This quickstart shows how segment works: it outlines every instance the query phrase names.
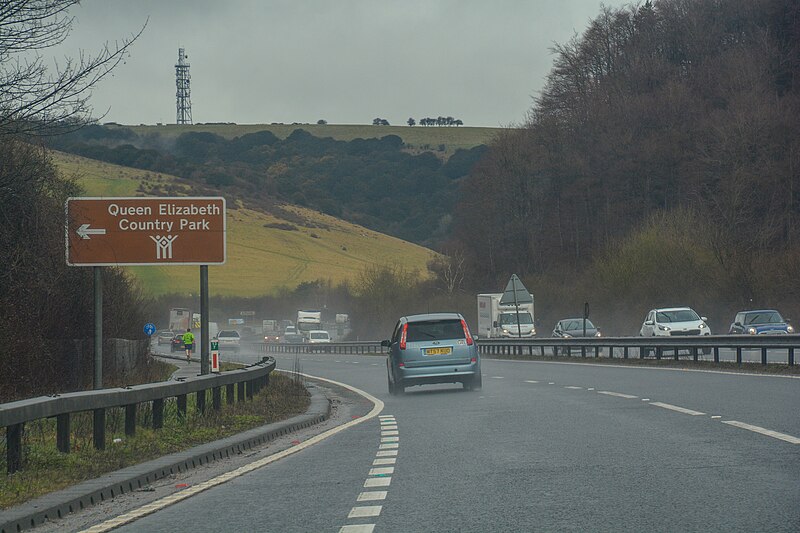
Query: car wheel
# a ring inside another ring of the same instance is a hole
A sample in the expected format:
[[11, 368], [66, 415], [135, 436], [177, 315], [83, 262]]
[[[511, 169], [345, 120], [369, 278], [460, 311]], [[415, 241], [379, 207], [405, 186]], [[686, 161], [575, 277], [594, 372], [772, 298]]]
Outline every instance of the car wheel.
[[473, 377], [471, 385], [472, 390], [480, 390], [482, 387], [482, 374], [478, 374]]

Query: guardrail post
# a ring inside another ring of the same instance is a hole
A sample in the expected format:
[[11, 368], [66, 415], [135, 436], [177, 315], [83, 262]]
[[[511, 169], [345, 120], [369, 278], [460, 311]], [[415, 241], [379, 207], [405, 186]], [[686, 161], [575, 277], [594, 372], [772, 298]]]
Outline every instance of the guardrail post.
[[629, 357], [629, 348], [628, 346], [624, 346], [623, 349], [623, 357], [624, 359], [628, 359]]
[[788, 352], [788, 365], [792, 366], [793, 364], [794, 366], [794, 347], [789, 347]]
[[595, 346], [594, 349], [594, 356], [595, 358], [599, 358], [599, 346]]
[[661, 360], [662, 355], [662, 351], [661, 347], [656, 347], [655, 350], [655, 355], [657, 360]]
[[94, 449], [101, 450], [105, 449], [105, 408], [93, 409], [93, 439]]
[[719, 363], [719, 347], [717, 346], [716, 345], [713, 349], [714, 363]]
[[698, 360], [698, 351], [697, 347], [692, 347], [692, 351], [693, 361], [697, 362]]
[[612, 346], [610, 346], [608, 347], [609, 351], [609, 358], [612, 359], [614, 358], [614, 347]]
[[213, 389], [212, 402], [214, 410], [220, 410], [222, 402], [221, 395], [221, 387], [214, 387]]
[[60, 453], [70, 453], [70, 413], [63, 413], [56, 416], [57, 424], [56, 432], [57, 448]]
[[163, 427], [164, 409], [164, 402], [163, 398], [153, 400], [152, 408], [153, 418], [152, 424], [154, 429], [159, 429]]
[[183, 394], [176, 397], [177, 409], [179, 418], [185, 419], [187, 414], [187, 394]]
[[22, 443], [23, 424], [15, 424], [11, 426], [7, 426], [6, 431], [7, 463], [7, 473], [12, 474], [20, 470], [22, 463]]
[[255, 391], [254, 390], [253, 380], [251, 380], [247, 382], [246, 389], [246, 395], [248, 400], [252, 400]]
[[206, 406], [206, 390], [204, 389], [196, 392], [196, 405], [197, 409], [200, 414], [204, 414]]
[[762, 347], [761, 350], [761, 361], [762, 365], [767, 365], [767, 351], [768, 351], [767, 347]]
[[680, 350], [677, 346], [674, 350], [674, 354], [673, 357], [675, 361], [679, 361], [679, 352]]
[[237, 383], [237, 401], [242, 402], [245, 400], [245, 383], [244, 381]]
[[[581, 346], [581, 357], [585, 358], [586, 357], [586, 353], [585, 346]], [[568, 355], [572, 356], [571, 355], [571, 348], [568, 348]]]
[[739, 345], [736, 348], [736, 363], [740, 365], [742, 364], [742, 349]]
[[125, 432], [126, 436], [134, 436], [136, 429], [136, 420], [137, 404], [129, 404], [125, 406]]
[[235, 399], [235, 384], [229, 384], [227, 385], [226, 386], [226, 404], [230, 405], [234, 403]]

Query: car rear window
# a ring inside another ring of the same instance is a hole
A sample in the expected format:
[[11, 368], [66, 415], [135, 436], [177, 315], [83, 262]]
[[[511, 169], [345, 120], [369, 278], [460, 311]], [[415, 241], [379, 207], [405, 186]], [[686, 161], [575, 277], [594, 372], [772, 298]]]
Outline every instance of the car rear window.
[[408, 322], [407, 339], [408, 342], [416, 342], [438, 340], [463, 339], [465, 338], [464, 330], [460, 320], [454, 319], [445, 320], [416, 322]]
[[326, 333], [316, 333], [312, 332], [310, 335], [311, 340], [312, 339], [328, 339], [329, 337], [330, 336]]
[[218, 333], [218, 337], [239, 337], [239, 335], [237, 331], [233, 330], [231, 331], [221, 331]]

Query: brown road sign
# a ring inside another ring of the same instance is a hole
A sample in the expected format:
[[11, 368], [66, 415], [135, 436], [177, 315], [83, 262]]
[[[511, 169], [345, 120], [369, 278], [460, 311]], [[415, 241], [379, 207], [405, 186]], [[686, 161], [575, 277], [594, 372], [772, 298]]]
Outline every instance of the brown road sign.
[[99, 198], [69, 198], [66, 203], [66, 264], [73, 266], [163, 265], [205, 265], [226, 263], [226, 199], [219, 197], [103, 197]]

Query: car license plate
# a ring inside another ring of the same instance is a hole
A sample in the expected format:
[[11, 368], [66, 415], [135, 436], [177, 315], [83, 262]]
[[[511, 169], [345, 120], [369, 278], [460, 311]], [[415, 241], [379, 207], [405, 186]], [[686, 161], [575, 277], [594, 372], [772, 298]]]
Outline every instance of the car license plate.
[[449, 347], [440, 347], [438, 348], [426, 348], [424, 352], [426, 356], [427, 355], [446, 355], [451, 353], [452, 349]]

